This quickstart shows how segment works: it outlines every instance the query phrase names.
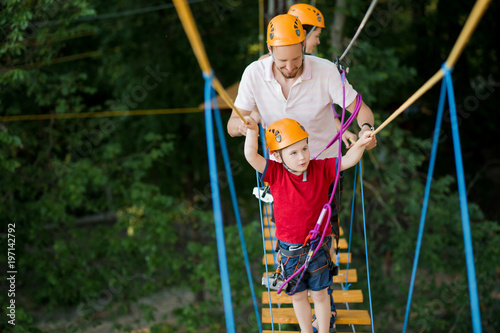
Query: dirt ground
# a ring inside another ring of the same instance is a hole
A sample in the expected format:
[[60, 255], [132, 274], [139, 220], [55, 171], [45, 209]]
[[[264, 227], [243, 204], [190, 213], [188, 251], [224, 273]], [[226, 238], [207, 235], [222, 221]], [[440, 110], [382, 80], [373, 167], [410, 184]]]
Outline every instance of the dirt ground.
[[181, 290], [164, 290], [164, 291], [142, 298], [136, 303], [156, 307], [154, 315], [157, 322], [146, 322], [143, 318], [139, 305], [133, 307], [130, 314], [116, 318], [107, 318], [101, 315], [85, 325], [80, 318], [76, 315], [77, 311], [73, 311], [73, 315], [68, 314], [60, 316], [59, 320], [43, 321], [36, 326], [44, 332], [85, 333], [101, 333], [120, 332], [120, 330], [113, 329], [113, 325], [117, 324], [132, 327], [135, 333], [145, 333], [149, 332], [149, 328], [156, 323], [167, 322], [171, 322], [173, 319], [171, 315], [172, 311], [178, 308], [189, 304], [194, 301], [194, 294]]

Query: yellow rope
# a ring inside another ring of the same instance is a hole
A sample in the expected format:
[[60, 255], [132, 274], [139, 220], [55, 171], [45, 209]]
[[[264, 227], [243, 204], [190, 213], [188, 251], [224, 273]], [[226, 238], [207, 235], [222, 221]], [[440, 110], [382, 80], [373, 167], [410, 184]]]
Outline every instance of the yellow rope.
[[468, 42], [471, 36], [488, 6], [491, 0], [478, 0], [472, 10], [448, 58], [446, 61], [447, 68], [453, 68], [460, 55]]
[[259, 0], [259, 54], [261, 57], [264, 53], [264, 0]]
[[[186, 0], [173, 0], [176, 9], [185, 31], [187, 35], [200, 67], [205, 75], [208, 76], [212, 75], [212, 70], [197, 28], [194, 21], [192, 13]], [[242, 121], [246, 123], [246, 121], [239, 110], [235, 107], [233, 102], [217, 78], [213, 78], [213, 87], [227, 104], [235, 111]]]
[[211, 66], [208, 59], [198, 31], [196, 26], [194, 20], [192, 13], [187, 3], [187, 1], [183, 0], [173, 0], [173, 2], [177, 11], [182, 24], [187, 35], [200, 67], [206, 76], [213, 74], [212, 73]]
[[139, 115], [149, 115], [172, 114], [180, 114], [202, 112], [203, 110], [199, 108], [175, 108], [173, 109], [161, 109], [143, 110], [121, 111], [88, 112], [84, 113], [75, 113], [53, 114], [26, 115], [8, 116], [0, 116], [0, 121], [4, 122], [38, 120], [57, 119], [91, 118], [102, 117], [134, 116]]
[[[465, 47], [480, 20], [487, 8], [491, 0], [477, 0], [449, 56], [446, 62], [446, 66], [450, 69], [454, 67], [455, 63]], [[372, 133], [372, 137], [380, 131], [420, 97], [437, 83], [444, 76], [444, 72], [441, 69], [432, 77], [386, 120]]]
[[95, 51], [93, 51], [72, 55], [63, 57], [55, 58], [45, 61], [22, 65], [15, 68], [13, 69], [28, 69], [40, 67], [47, 65], [55, 64], [60, 63], [71, 61], [78, 60], [91, 57], [101, 56], [102, 52], [99, 50]]
[[419, 89], [402, 105], [388, 118], [373, 132], [371, 136], [375, 135], [404, 111], [408, 107], [412, 104], [426, 92], [436, 83], [442, 78], [444, 74], [441, 69], [432, 77]]

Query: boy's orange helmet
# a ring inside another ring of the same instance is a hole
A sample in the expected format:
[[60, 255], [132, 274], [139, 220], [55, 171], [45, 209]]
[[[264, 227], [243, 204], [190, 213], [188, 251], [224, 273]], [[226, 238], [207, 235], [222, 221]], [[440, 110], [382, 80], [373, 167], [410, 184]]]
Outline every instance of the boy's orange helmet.
[[287, 14], [275, 16], [269, 23], [267, 33], [267, 44], [271, 46], [281, 46], [292, 45], [300, 43], [305, 40], [305, 36], [303, 28], [301, 23], [299, 19], [293, 15]]
[[288, 13], [298, 18], [302, 25], [310, 25], [315, 26], [321, 28], [325, 28], [324, 18], [321, 12], [315, 7], [311, 5], [302, 3], [300, 4], [296, 4], [290, 7]]
[[304, 139], [308, 138], [309, 135], [302, 125], [296, 121], [288, 118], [284, 118], [274, 122], [266, 129], [265, 136], [268, 147], [271, 152], [280, 150], [289, 146]]

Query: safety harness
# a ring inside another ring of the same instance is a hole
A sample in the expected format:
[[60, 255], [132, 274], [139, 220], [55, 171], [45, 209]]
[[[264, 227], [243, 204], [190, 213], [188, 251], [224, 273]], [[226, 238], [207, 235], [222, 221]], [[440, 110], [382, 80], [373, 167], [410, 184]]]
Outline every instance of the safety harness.
[[[289, 281], [287, 286], [285, 286], [285, 292], [289, 295], [293, 295], [297, 288], [301, 279], [304, 278], [308, 279], [319, 275], [328, 269], [330, 274], [330, 280], [333, 276], [338, 275], [338, 266], [332, 262], [330, 254], [330, 249], [327, 244], [331, 237], [332, 236], [327, 236], [319, 247], [325, 251], [327, 258], [327, 264], [324, 266], [311, 272], [307, 270], [311, 261], [313, 252], [311, 249], [318, 243], [319, 239], [301, 246], [295, 247], [290, 247], [286, 249], [282, 246], [278, 240], [278, 252], [279, 268], [285, 279], [289, 279], [285, 274], [284, 266], [285, 264], [281, 259], [281, 255], [290, 258], [299, 257], [299, 260], [294, 271], [290, 276], [294, 275], [298, 268], [304, 265], [306, 266], [303, 270], [301, 275], [296, 275]], [[311, 256], [311, 258], [307, 257]]]

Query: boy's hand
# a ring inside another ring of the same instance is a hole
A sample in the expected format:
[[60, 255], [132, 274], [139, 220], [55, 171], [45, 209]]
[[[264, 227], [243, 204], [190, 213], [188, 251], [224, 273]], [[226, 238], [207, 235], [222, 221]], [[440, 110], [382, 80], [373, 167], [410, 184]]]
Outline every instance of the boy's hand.
[[371, 144], [372, 144], [375, 139], [375, 138], [371, 136], [372, 132], [373, 131], [365, 131], [359, 139], [360, 140], [356, 141], [355, 145], [359, 145], [359, 146], [364, 148], [365, 149]]
[[[365, 147], [366, 150], [370, 150], [374, 148], [377, 144], [377, 141], [376, 136], [373, 136], [371, 141], [370, 142], [367, 147]], [[372, 133], [365, 125], [358, 135], [360, 139], [361, 138], [367, 133], [371, 134]]]
[[242, 135], [246, 136], [247, 132], [247, 130], [254, 130], [258, 132], [259, 128], [257, 123], [253, 118], [249, 116], [246, 116], [244, 117], [247, 122], [246, 125], [242, 120], [239, 128], [239, 130]]

